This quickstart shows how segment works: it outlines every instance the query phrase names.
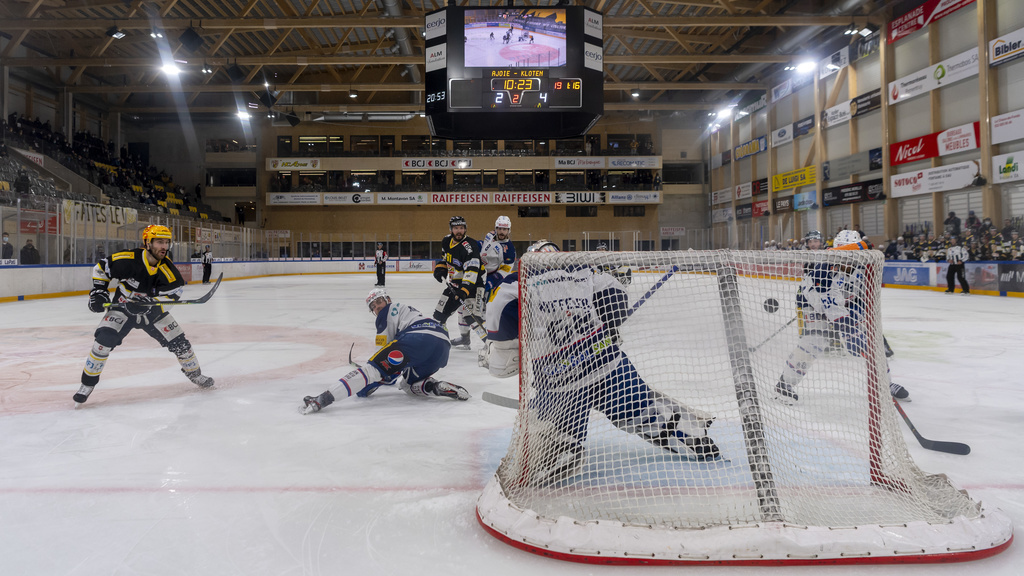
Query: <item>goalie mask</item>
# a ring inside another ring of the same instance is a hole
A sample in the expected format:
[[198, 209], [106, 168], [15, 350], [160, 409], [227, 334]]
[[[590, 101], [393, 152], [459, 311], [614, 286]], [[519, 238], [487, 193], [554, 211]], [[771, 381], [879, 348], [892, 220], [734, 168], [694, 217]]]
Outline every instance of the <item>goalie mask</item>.
[[379, 312], [382, 307], [391, 303], [391, 299], [384, 288], [373, 288], [368, 294], [365, 301], [371, 314], [375, 316]]
[[841, 230], [835, 237], [833, 241], [833, 247], [836, 248], [852, 244], [860, 243], [862, 239], [859, 232], [852, 230]]
[[553, 243], [547, 240], [541, 240], [531, 245], [527, 250], [527, 252], [559, 252], [558, 246]]

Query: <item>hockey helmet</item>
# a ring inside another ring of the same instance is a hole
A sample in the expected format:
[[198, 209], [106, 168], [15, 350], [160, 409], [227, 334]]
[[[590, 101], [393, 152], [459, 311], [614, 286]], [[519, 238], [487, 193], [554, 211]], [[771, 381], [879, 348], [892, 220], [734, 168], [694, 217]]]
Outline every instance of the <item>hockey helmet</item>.
[[852, 244], [860, 243], [862, 240], [860, 233], [854, 230], [840, 230], [835, 237], [833, 241], [833, 247], [836, 248]]
[[597, 251], [608, 251], [608, 247], [607, 243], [603, 242], [600, 242], [597, 246]]
[[172, 234], [170, 229], [162, 225], [151, 224], [145, 228], [142, 233], [142, 239], [144, 243], [148, 243], [155, 239], [163, 239], [172, 240]]
[[375, 314], [373, 308], [373, 303], [377, 300], [383, 298], [390, 304], [391, 300], [385, 289], [378, 286], [370, 291], [367, 296], [365, 302], [372, 315]]
[[511, 226], [511, 221], [509, 217], [505, 216], [499, 216], [496, 220], [494, 225], [495, 229], [502, 228], [506, 228], [510, 230]]
[[812, 230], [807, 233], [804, 237], [804, 241], [815, 239], [819, 240], [823, 240], [821, 232], [816, 230]]
[[449, 226], [450, 230], [452, 227], [459, 226], [467, 227], [466, 220], [461, 216], [454, 216], [450, 218]]
[[527, 252], [559, 252], [558, 246], [553, 243], [547, 240], [540, 240], [530, 246], [527, 250]]

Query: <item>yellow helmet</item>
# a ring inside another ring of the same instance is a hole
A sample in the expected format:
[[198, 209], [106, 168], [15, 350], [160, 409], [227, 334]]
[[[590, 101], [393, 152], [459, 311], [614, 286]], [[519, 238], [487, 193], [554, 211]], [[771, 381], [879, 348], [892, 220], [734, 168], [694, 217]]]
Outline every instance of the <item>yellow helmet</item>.
[[163, 239], [172, 240], [172, 233], [166, 226], [153, 224], [148, 226], [143, 230], [142, 235], [143, 242], [147, 243], [155, 239]]

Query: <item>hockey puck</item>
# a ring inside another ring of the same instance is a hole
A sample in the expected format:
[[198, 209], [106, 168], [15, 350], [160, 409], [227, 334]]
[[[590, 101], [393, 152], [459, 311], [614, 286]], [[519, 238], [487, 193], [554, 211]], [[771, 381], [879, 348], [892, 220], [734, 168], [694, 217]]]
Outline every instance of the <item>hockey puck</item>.
[[778, 311], [779, 307], [779, 302], [774, 298], [769, 298], [764, 301], [763, 306], [765, 310], [770, 313], [774, 313]]

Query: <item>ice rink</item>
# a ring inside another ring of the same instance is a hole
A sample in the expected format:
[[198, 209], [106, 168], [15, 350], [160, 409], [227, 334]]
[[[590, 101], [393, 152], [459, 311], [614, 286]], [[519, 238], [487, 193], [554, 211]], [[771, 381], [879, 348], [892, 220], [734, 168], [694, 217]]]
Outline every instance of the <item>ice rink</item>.
[[[437, 376], [465, 386], [474, 397], [468, 402], [410, 397], [398, 390], [382, 389], [371, 398], [342, 400], [318, 414], [300, 416], [301, 397], [320, 393], [345, 373], [350, 344], [360, 362], [375, 350], [373, 320], [363, 302], [373, 278], [371, 274], [294, 276], [225, 281], [210, 303], [173, 310], [192, 342], [205, 373], [217, 379], [215, 388], [200, 391], [180, 373], [175, 357], [138, 330], [113, 352], [90, 402], [75, 411], [72, 400], [99, 316], [87, 311], [87, 296], [0, 303], [0, 572], [4, 575], [88, 575], [97, 574], [214, 575], [401, 574], [573, 576], [587, 574], [773, 574], [777, 573], [911, 575], [1018, 575], [1024, 572], [1024, 543], [1015, 543], [1003, 554], [971, 564], [781, 568], [704, 567], [700, 568], [608, 567], [560, 562], [519, 551], [488, 536], [476, 521], [474, 502], [506, 451], [515, 412], [479, 400], [484, 390], [515, 397], [517, 380], [496, 380], [476, 364], [476, 352], [452, 350], [450, 364]], [[891, 362], [892, 377], [910, 390], [913, 401], [904, 407], [924, 437], [970, 443], [970, 456], [955, 456], [923, 450], [906, 427], [903, 431], [913, 458], [926, 472], [946, 474], [975, 498], [1010, 515], [1017, 527], [1024, 526], [1024, 353], [1024, 299], [883, 289], [884, 331], [897, 356]], [[427, 274], [388, 274], [387, 287], [394, 300], [415, 306], [429, 316], [442, 289]], [[186, 297], [197, 298], [207, 287], [187, 286]]]
[[553, 67], [564, 66], [566, 62], [566, 38], [557, 37], [534, 31], [525, 33], [533, 36], [533, 43], [526, 38], [520, 28], [516, 28], [510, 42], [505, 44], [502, 39], [509, 27], [477, 27], [467, 28], [465, 32], [465, 67], [494, 67], [503, 68], [512, 66], [541, 67]]

